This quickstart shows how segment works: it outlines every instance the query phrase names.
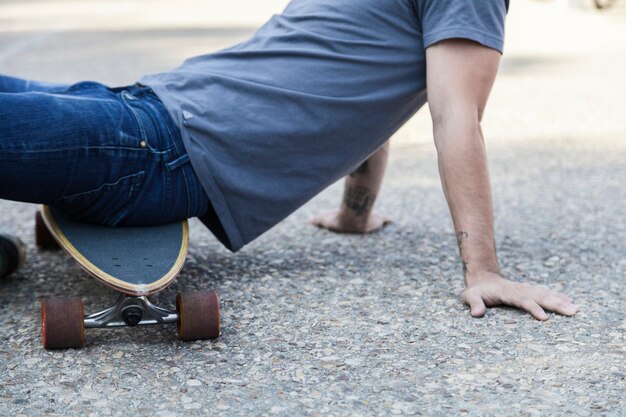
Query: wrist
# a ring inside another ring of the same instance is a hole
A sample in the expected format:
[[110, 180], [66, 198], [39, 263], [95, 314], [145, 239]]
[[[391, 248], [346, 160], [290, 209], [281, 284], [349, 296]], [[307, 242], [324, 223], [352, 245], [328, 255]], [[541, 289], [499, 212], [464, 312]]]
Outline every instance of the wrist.
[[457, 240], [466, 285], [481, 279], [486, 276], [500, 275], [500, 269], [495, 247], [495, 241], [491, 233], [470, 233], [462, 230], [457, 232]]
[[501, 278], [500, 268], [496, 265], [485, 265], [478, 267], [474, 268], [470, 270], [469, 267], [465, 267], [464, 279], [466, 286], [470, 286], [482, 282]]
[[362, 212], [358, 213], [344, 205], [342, 205], [339, 211], [338, 218], [340, 224], [345, 227], [352, 229], [359, 230], [367, 228], [368, 223], [370, 215], [370, 211]]

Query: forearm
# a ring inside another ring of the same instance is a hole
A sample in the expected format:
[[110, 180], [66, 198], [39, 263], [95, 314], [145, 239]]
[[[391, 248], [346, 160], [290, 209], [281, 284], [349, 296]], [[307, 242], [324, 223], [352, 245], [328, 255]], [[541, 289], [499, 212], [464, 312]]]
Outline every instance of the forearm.
[[438, 150], [440, 174], [445, 195], [450, 209], [457, 239], [466, 282], [471, 281], [476, 274], [486, 271], [495, 273], [499, 272], [494, 236], [492, 200], [485, 146], [479, 124], [470, 124], [463, 128], [456, 127], [465, 125], [460, 121], [436, 128], [435, 135]]
[[388, 159], [389, 151], [389, 144], [388, 142], [363, 163], [360, 167], [348, 176], [345, 181], [343, 198], [340, 212], [344, 220], [356, 223], [366, 223], [380, 190]]
[[441, 42], [427, 49], [427, 79], [428, 97], [439, 160], [439, 165], [443, 188], [449, 205], [462, 259], [466, 285], [461, 297], [471, 308], [471, 314], [476, 317], [484, 316], [486, 308], [502, 304], [517, 307], [528, 311], [539, 320], [547, 320], [545, 309], [572, 316], [578, 309], [567, 296], [544, 288], [516, 283], [501, 276], [495, 249], [491, 190], [485, 148], [480, 125], [489, 94], [497, 72], [500, 57], [498, 52], [470, 41], [455, 39]]
[[344, 194], [340, 208], [327, 212], [322, 213], [310, 220], [313, 225], [340, 233], [370, 233], [380, 229], [391, 221], [372, 209], [380, 190], [387, 163], [390, 145], [386, 143], [363, 163], [352, 173], [345, 180]]

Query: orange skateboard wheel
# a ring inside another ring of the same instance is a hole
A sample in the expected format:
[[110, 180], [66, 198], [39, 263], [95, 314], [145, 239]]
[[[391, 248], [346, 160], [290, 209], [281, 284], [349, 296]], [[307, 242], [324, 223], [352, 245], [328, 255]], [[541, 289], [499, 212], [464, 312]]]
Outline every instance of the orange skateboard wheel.
[[54, 238], [48, 229], [43, 219], [43, 217], [40, 211], [37, 211], [35, 217], [35, 239], [37, 247], [41, 249], [58, 249], [60, 246]]
[[176, 300], [177, 311], [179, 315], [178, 330], [178, 336], [180, 340], [187, 341], [214, 339], [218, 338], [220, 334], [220, 316], [219, 299], [216, 291], [211, 290], [207, 291], [202, 291], [178, 293]]
[[64, 299], [56, 299], [46, 300], [42, 302], [42, 335], [43, 347], [46, 349], [56, 349], [79, 348], [84, 345], [85, 326], [84, 325], [84, 308], [81, 298], [66, 298]]

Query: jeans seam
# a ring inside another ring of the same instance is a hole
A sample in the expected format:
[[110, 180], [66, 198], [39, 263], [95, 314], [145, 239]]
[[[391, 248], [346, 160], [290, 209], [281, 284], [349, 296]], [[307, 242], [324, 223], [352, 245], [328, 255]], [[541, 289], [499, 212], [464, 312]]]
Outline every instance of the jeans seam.
[[[155, 109], [159, 115], [163, 120], [163, 124], [165, 127], [170, 140], [173, 143], [173, 147], [178, 151], [178, 150], [176, 146], [174, 136], [169, 126], [168, 122], [158, 109], [155, 108]], [[154, 106], [150, 103], [153, 108]]]
[[165, 188], [165, 195], [166, 203], [163, 207], [163, 210], [161, 214], [161, 221], [165, 215], [169, 215], [173, 209], [174, 205], [173, 197], [174, 193], [173, 186], [174, 182], [172, 173], [166, 170], [162, 170], [162, 177], [164, 182]]
[[150, 118], [156, 134], [162, 137], [159, 127], [163, 124], [167, 130], [169, 141], [172, 142], [172, 136], [171, 131], [167, 125], [166, 121], [162, 119], [163, 123], [159, 123], [153, 120], [155, 117], [162, 118], [161, 113], [153, 105], [148, 98], [140, 97], [136, 97], [126, 91], [122, 91], [122, 96], [125, 104], [139, 127], [142, 138], [141, 139], [146, 141], [147, 148], [144, 149], [154, 154], [164, 155], [176, 149], [175, 145], [169, 146], [165, 149], [160, 151], [155, 149], [152, 145], [150, 139], [147, 134], [147, 130], [141, 116], [138, 113], [138, 108], [131, 104], [129, 96], [134, 97], [133, 102], [148, 108], [141, 108], [142, 111], [146, 113], [146, 116]]
[[[125, 206], [111, 221], [112, 224], [117, 225], [125, 217], [132, 211], [133, 206], [137, 204], [138, 191], [137, 190], [143, 183], [145, 180], [145, 171], [141, 171], [141, 172], [135, 175], [129, 189], [127, 197], [127, 202]], [[135, 200], [132, 200], [134, 196]]]
[[134, 119], [139, 129], [141, 138], [139, 139], [147, 142], [145, 143], [149, 146], [148, 140], [145, 127], [139, 116], [136, 112], [134, 108], [129, 102], [129, 97], [130, 93], [123, 91], [121, 94], [122, 100], [126, 107], [130, 113], [132, 118]]
[[143, 177], [145, 176], [145, 171], [140, 171], [133, 174], [126, 175], [118, 179], [114, 182], [106, 182], [102, 184], [96, 188], [82, 192], [68, 195], [62, 197], [61, 200], [69, 199], [74, 198], [80, 197], [91, 193], [98, 192], [102, 190], [107, 187], [113, 187], [117, 186], [124, 181], [128, 179], [132, 178], [131, 186], [134, 186], [139, 180], [143, 181]]
[[185, 148], [179, 149], [177, 142], [177, 138], [169, 125], [169, 121], [166, 114], [155, 104], [159, 103], [162, 107], [162, 102], [153, 103], [152, 97], [148, 96], [145, 101], [155, 115], [162, 123], [157, 124], [160, 127], [164, 127], [166, 131], [162, 134], [167, 134], [167, 138], [170, 146], [166, 152], [174, 151], [174, 158], [168, 162], [164, 162], [165, 171], [164, 175], [166, 179], [166, 196], [169, 206], [167, 211], [170, 212], [175, 205], [173, 199], [174, 194], [173, 185], [175, 182], [175, 176], [177, 171], [181, 172], [185, 186], [186, 204], [185, 218], [189, 218], [192, 211], [192, 198], [189, 187], [188, 173], [186, 168], [189, 166], [189, 159], [181, 164], [170, 168], [170, 164], [184, 158], [187, 154]]
[[[5, 149], [0, 149], [1, 153], [16, 153], [28, 155], [28, 154], [49, 153], [64, 153], [69, 151], [84, 150], [121, 150], [141, 152], [145, 152], [145, 149], [123, 146], [112, 146], [84, 146], [65, 148], [47, 148], [31, 150]], [[170, 152], [171, 149], [164, 151], [153, 151], [150, 153], [157, 154], [164, 154]]]
[[[142, 184], [145, 184], [146, 171], [142, 170], [132, 174], [126, 175], [112, 182], [106, 182], [95, 188], [78, 193], [63, 196], [58, 200], [49, 204], [64, 210], [68, 207], [75, 207], [85, 205], [87, 210], [95, 210], [94, 214], [104, 225], [114, 226], [118, 224], [132, 211], [137, 204], [141, 189]], [[104, 207], [99, 206], [97, 201], [107, 196], [119, 196], [123, 198], [123, 203], [112, 211], [108, 210], [104, 213]], [[95, 201], [83, 200], [92, 198], [90, 195], [94, 196]]]
[[188, 165], [183, 165], [182, 168], [183, 179], [185, 183], [185, 189], [187, 200], [187, 206], [186, 217], [188, 218], [190, 217], [191, 209], [191, 199], [192, 199], [190, 191], [189, 182], [187, 176], [187, 170], [186, 168], [190, 165], [186, 164]]

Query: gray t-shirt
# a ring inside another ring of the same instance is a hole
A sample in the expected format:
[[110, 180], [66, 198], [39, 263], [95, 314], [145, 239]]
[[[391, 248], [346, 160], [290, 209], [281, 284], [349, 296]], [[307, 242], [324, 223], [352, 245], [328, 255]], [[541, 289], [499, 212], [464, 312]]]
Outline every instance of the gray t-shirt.
[[223, 230], [215, 235], [230, 249], [236, 251], [272, 227], [329, 185], [349, 173], [373, 153], [426, 102], [426, 79], [425, 48], [444, 39], [463, 38], [472, 40], [502, 52], [507, 0], [293, 0], [282, 14], [275, 16], [244, 43], [215, 53], [189, 59], [181, 66], [169, 72], [144, 77], [140, 82], [151, 87], [163, 102], [179, 127], [192, 164], [211, 202]]

